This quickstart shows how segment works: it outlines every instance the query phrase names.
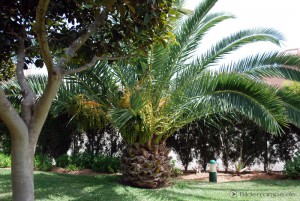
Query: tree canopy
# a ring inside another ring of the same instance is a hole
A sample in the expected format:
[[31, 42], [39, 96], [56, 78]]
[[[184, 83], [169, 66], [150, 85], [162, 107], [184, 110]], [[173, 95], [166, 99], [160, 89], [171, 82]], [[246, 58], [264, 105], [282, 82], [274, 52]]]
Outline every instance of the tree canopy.
[[[44, 30], [47, 34], [47, 39], [49, 43], [49, 48], [54, 57], [59, 58], [64, 54], [65, 48], [85, 33], [97, 18], [101, 18], [98, 23], [102, 27], [97, 27], [97, 30], [88, 37], [82, 47], [77, 51], [73, 61], [73, 65], [81, 65], [91, 60], [95, 56], [117, 56], [131, 54], [134, 52], [138, 52], [142, 53], [153, 41], [162, 41], [170, 39], [172, 36], [169, 24], [170, 9], [172, 5], [172, 0], [145, 1], [141, 0], [114, 0], [110, 1], [104, 0], [90, 0], [86, 1], [80, 0], [75, 1], [71, 0], [51, 0], [45, 14], [45, 19], [40, 19], [45, 22]], [[43, 66], [43, 60], [39, 52], [39, 49], [36, 32], [41, 29], [40, 24], [37, 20], [36, 15], [43, 11], [38, 9], [38, 0], [6, 1], [0, 0], [2, 7], [0, 14], [0, 45], [1, 49], [0, 58], [3, 61], [7, 61], [16, 55], [20, 38], [25, 39], [26, 59], [26, 64], [34, 64], [38, 67]], [[43, 4], [40, 4], [40, 9], [42, 9]]]

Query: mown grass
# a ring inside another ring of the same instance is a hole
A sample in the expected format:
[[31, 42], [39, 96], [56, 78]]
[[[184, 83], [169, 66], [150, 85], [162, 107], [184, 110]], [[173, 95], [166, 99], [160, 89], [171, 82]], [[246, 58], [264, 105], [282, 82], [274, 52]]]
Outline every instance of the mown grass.
[[[114, 175], [84, 176], [80, 176], [61, 174], [57, 174], [41, 172], [36, 172], [35, 177], [35, 192], [36, 200], [47, 201], [45, 200], [74, 201], [90, 201], [94, 200], [101, 201], [151, 201], [168, 200], [177, 201], [222, 200], [226, 201], [241, 200], [268, 200], [272, 201], [283, 200], [300, 200], [300, 180], [261, 180], [237, 182], [217, 183], [211, 183], [207, 182], [174, 180], [174, 185], [164, 188], [155, 190], [141, 189], [125, 186], [119, 183], [120, 176]], [[0, 201], [11, 200], [11, 191], [10, 170], [0, 169]], [[232, 191], [236, 192], [236, 196]], [[234, 197], [229, 196], [234, 194]]]

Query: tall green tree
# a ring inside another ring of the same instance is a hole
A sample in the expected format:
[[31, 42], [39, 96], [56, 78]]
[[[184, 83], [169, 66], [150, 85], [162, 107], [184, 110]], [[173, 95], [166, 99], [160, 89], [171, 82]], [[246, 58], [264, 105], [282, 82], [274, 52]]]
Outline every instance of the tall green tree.
[[[147, 57], [107, 66], [111, 67], [123, 88], [123, 95], [119, 102], [111, 111], [111, 119], [120, 132], [127, 145], [123, 153], [122, 166], [123, 182], [133, 186], [148, 188], [155, 188], [165, 185], [170, 174], [169, 150], [165, 144], [166, 140], [178, 129], [197, 119], [205, 118], [212, 114], [217, 114], [221, 115], [228, 112], [237, 113], [247, 117], [266, 130], [273, 133], [280, 133], [282, 124], [284, 127], [289, 120], [300, 126], [299, 115], [299, 101], [283, 92], [275, 89], [264, 83], [261, 78], [271, 76], [285, 77], [299, 81], [299, 71], [293, 69], [300, 67], [300, 57], [274, 52], [261, 53], [227, 64], [222, 64], [221, 59], [241, 47], [251, 43], [261, 41], [269, 42], [279, 45], [282, 35], [273, 29], [259, 28], [239, 31], [218, 41], [202, 54], [195, 59], [191, 57], [201, 43], [203, 37], [211, 28], [224, 21], [234, 16], [224, 13], [208, 13], [217, 1], [213, 0], [204, 0], [196, 9], [193, 15], [189, 16], [180, 26], [175, 28], [176, 44], [169, 44], [165, 47], [158, 45], [153, 45]], [[209, 70], [214, 66], [219, 66], [219, 71]], [[294, 68], [285, 68], [285, 66], [294, 66]]]
[[[0, 60], [6, 62], [15, 57], [16, 75], [22, 91], [22, 100], [20, 113], [14, 108], [0, 86], [0, 118], [8, 128], [11, 136], [12, 150], [12, 189], [14, 201], [34, 201], [33, 161], [36, 145], [43, 125], [47, 117], [52, 101], [55, 97], [64, 76], [82, 71], [92, 66], [99, 60], [115, 60], [130, 57], [137, 54], [143, 54], [149, 45], [155, 41], [162, 41], [170, 39], [173, 34], [167, 34], [171, 27], [167, 26], [169, 18], [168, 13], [172, 4], [171, 0], [146, 1], [140, 0], [84, 1], [40, 0], [5, 1], [1, 0], [0, 21], [0, 45], [1, 49]], [[32, 91], [24, 74], [24, 68], [30, 63], [39, 67], [46, 66], [48, 72], [47, 85], [43, 90], [43, 94], [39, 97]]]
[[[220, 139], [218, 135], [219, 129], [223, 127], [223, 125], [219, 124], [224, 122], [218, 121], [218, 125], [212, 125], [204, 119], [202, 119], [195, 122], [186, 125], [182, 128], [177, 131], [167, 139], [167, 146], [174, 150], [178, 156], [186, 171], [189, 165], [193, 159], [196, 159], [200, 166], [206, 172], [206, 167], [210, 160], [217, 159], [221, 152], [221, 143]], [[226, 121], [227, 124], [231, 122]]]

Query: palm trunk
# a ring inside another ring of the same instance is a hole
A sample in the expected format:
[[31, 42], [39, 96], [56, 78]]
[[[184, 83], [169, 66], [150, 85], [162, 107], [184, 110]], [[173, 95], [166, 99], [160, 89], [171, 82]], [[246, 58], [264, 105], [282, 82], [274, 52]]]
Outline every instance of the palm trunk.
[[128, 185], [143, 188], [150, 188], [152, 189], [164, 186], [166, 185], [171, 174], [171, 168], [170, 163], [171, 157], [168, 156], [169, 150], [165, 144], [148, 146], [136, 143], [135, 145], [127, 145], [123, 152], [121, 164], [121, 170], [123, 175], [122, 182]]

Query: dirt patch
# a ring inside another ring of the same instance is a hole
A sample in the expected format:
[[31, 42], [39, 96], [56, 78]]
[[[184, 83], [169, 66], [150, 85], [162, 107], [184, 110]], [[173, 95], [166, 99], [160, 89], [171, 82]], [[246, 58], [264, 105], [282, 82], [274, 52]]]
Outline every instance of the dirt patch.
[[[222, 182], [243, 181], [251, 180], [264, 179], [268, 179], [277, 180], [284, 179], [287, 177], [280, 173], [270, 173], [272, 174], [261, 173], [241, 174], [242, 175], [238, 176], [234, 174], [222, 173], [218, 173], [217, 176], [217, 181], [221, 183]], [[92, 176], [99, 175], [102, 173], [96, 173], [89, 169], [85, 169], [76, 171], [69, 171], [65, 169], [57, 167], [54, 167], [51, 171], [51, 172], [56, 173], [68, 174], [75, 175], [90, 175]], [[209, 173], [207, 172], [203, 172], [201, 173], [196, 173], [198, 174], [192, 173], [186, 173], [178, 177], [178, 179], [189, 180], [209, 181]]]
[[56, 173], [68, 174], [75, 175], [89, 175], [93, 176], [95, 175], [99, 175], [100, 173], [93, 172], [92, 170], [88, 169], [84, 169], [76, 171], [69, 171], [63, 168], [55, 167], [53, 168], [52, 168], [51, 172]]
[[[261, 179], [282, 179], [286, 178], [283, 174], [275, 173], [270, 174], [262, 173], [242, 174], [239, 176], [231, 174], [222, 173], [218, 173], [217, 176], [217, 181], [220, 182], [240, 181], [254, 180]], [[179, 178], [185, 180], [192, 180], [209, 181], [209, 173], [207, 172], [204, 173], [190, 174], [185, 174], [180, 176]]]

